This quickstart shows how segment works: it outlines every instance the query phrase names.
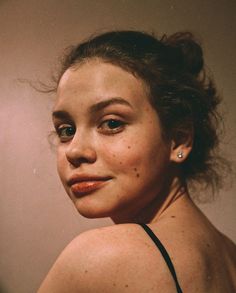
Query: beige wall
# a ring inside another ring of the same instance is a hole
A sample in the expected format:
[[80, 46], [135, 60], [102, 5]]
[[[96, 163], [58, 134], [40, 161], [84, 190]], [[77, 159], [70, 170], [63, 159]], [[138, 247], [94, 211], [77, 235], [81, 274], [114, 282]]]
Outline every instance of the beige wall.
[[[235, 92], [236, 69], [235, 58], [236, 47], [235, 28], [235, 0], [220, 1], [210, 0], [96, 0], [20, 0], [0, 1], [0, 84], [1, 88], [0, 103], [0, 142], [1, 146], [0, 161], [1, 198], [0, 207], [0, 227], [1, 231], [0, 252], [0, 292], [9, 293], [27, 293], [34, 292], [58, 254], [72, 238], [83, 230], [112, 223], [108, 220], [87, 220], [78, 215], [63, 190], [56, 175], [55, 164], [55, 156], [50, 149], [47, 140], [47, 135], [51, 128], [50, 119], [50, 111], [52, 103], [46, 96], [38, 94], [25, 84], [17, 82], [18, 78], [47, 81], [51, 70], [63, 48], [80, 40], [89, 34], [101, 29], [120, 28], [130, 28], [146, 30], [154, 30], [160, 34], [173, 32], [187, 29], [197, 33], [203, 41], [208, 64], [214, 73], [216, 82], [225, 99], [226, 123], [228, 134], [223, 148], [231, 160], [235, 159], [235, 147], [236, 143], [235, 132], [236, 122], [235, 107], [236, 103]], [[235, 210], [236, 201], [235, 187], [221, 193], [219, 199], [212, 204], [201, 207], [219, 229], [236, 241], [236, 233], [234, 229], [236, 217]]]

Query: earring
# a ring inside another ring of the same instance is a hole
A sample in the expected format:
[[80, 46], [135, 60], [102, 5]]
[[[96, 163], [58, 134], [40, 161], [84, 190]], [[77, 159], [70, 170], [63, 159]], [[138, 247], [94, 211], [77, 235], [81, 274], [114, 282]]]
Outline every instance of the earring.
[[179, 151], [177, 154], [177, 156], [179, 159], [183, 158], [183, 151]]

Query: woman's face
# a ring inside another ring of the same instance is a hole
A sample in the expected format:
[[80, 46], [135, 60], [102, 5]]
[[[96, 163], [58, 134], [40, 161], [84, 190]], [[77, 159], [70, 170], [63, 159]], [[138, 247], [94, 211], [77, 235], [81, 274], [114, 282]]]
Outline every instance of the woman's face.
[[86, 217], [92, 218], [99, 217], [111, 217], [114, 221], [130, 220], [135, 217], [159, 195], [167, 176], [170, 159], [170, 145], [163, 141], [158, 117], [156, 112], [150, 104], [147, 95], [147, 91], [143, 82], [135, 77], [130, 73], [117, 66], [97, 60], [91, 60], [72, 69], [68, 69], [61, 78], [58, 88], [57, 99], [54, 109], [53, 116], [54, 125], [59, 136], [59, 143], [57, 147], [57, 160], [58, 172], [66, 191], [80, 213]]

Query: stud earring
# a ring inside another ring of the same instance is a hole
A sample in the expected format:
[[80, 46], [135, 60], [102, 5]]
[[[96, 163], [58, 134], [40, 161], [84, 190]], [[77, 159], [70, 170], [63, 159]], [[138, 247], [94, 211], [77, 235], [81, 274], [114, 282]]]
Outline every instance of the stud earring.
[[179, 151], [177, 154], [177, 156], [179, 159], [183, 158], [183, 151]]

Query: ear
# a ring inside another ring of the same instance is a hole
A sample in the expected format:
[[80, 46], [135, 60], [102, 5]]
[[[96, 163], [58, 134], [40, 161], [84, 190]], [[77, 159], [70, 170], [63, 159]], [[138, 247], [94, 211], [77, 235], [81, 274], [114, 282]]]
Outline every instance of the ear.
[[181, 163], [186, 160], [192, 149], [193, 139], [193, 131], [191, 130], [188, 131], [184, 130], [179, 130], [177, 131], [176, 131], [174, 136], [171, 142], [171, 146], [170, 161], [177, 163]]

